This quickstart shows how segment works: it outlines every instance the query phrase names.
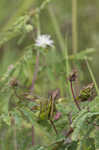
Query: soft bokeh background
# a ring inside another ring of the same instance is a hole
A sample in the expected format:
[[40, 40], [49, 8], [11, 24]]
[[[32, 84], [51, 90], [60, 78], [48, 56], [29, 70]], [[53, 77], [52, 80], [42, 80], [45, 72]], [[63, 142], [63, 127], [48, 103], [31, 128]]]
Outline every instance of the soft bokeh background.
[[[57, 28], [55, 24], [57, 20], [57, 22], [63, 38], [64, 40], [66, 37], [68, 53], [73, 55], [72, 44], [72, 0], [52, 0], [48, 7], [47, 7], [41, 12], [40, 16], [41, 34], [50, 34], [55, 42], [56, 48], [56, 52], [54, 53], [49, 52], [46, 61], [51, 68], [46, 69], [39, 74], [36, 86], [36, 92], [42, 95], [51, 90], [56, 88], [60, 88], [62, 97], [66, 91], [65, 87], [66, 83], [66, 78], [64, 62], [57, 64], [57, 59], [60, 59], [60, 63], [63, 58], [61, 52], [64, 52], [64, 50], [59, 41], [61, 41], [57, 35]], [[77, 52], [83, 51], [88, 48], [94, 48], [96, 51], [92, 55], [92, 60], [90, 61], [90, 65], [92, 69], [96, 79], [96, 80], [99, 85], [99, 69], [98, 71], [99, 65], [99, 37], [99, 0], [77, 0], [77, 48], [78, 46]], [[45, 0], [0, 0], [0, 42], [3, 38], [2, 33], [9, 29], [12, 24], [17, 20], [19, 16], [26, 14], [35, 8], [40, 6], [40, 4]], [[15, 64], [24, 53], [24, 48], [32, 42], [32, 34], [34, 33], [29, 33], [23, 40], [21, 44], [19, 44], [20, 36], [14, 38], [3, 44], [0, 48], [0, 79], [11, 64]], [[81, 84], [87, 83], [91, 80], [89, 72], [85, 62], [79, 60], [79, 64], [77, 65], [77, 69], [81, 72], [80, 77]], [[6, 144], [11, 146], [11, 141], [13, 137], [9, 134], [11, 129], [8, 129], [5, 124], [2, 129], [1, 127], [0, 137], [2, 137], [2, 142], [6, 138]], [[31, 133], [31, 128], [27, 126], [27, 128], [23, 128], [21, 136], [18, 132], [18, 143], [26, 134], [28, 138], [25, 138], [23, 146], [27, 139], [31, 141], [30, 137]], [[42, 133], [38, 128], [37, 135], [37, 141], [40, 141], [39, 134], [43, 137], [44, 133]], [[31, 73], [30, 78], [32, 78], [33, 74], [32, 69]], [[44, 63], [41, 57], [41, 64], [44, 65]], [[32, 65], [36, 65], [34, 60]], [[70, 60], [73, 67], [73, 61]], [[12, 146], [7, 150], [11, 150]], [[8, 137], [6, 134], [8, 130]], [[28, 84], [30, 86], [30, 80]], [[0, 105], [1, 110], [2, 105]], [[47, 140], [46, 137], [43, 138]], [[34, 56], [35, 61], [35, 55]]]
[[[85, 50], [83, 49], [90, 48], [94, 48], [97, 50], [93, 55], [93, 59], [91, 64], [96, 78], [97, 82], [99, 82], [98, 73], [98, 59], [99, 53], [98, 49], [99, 45], [98, 43], [99, 37], [98, 31], [99, 33], [99, 21], [98, 16], [99, 10], [98, 5], [99, 7], [99, 1], [97, 0], [82, 0], [84, 1], [80, 0], [77, 3], [77, 19], [78, 43], [78, 51]], [[0, 32], [1, 32], [8, 28], [15, 19], [16, 18], [21, 15], [25, 13], [32, 8], [33, 8], [40, 5], [40, 4], [44, 0], [9, 0], [11, 1], [5, 0], [0, 0]], [[68, 47], [69, 53], [71, 50], [71, 39], [72, 33], [71, 29], [72, 25], [72, 1], [70, 0], [53, 0], [51, 4], [54, 12], [57, 18], [58, 23], [64, 38], [65, 34], [66, 34], [68, 38]], [[0, 74], [4, 73], [9, 65], [15, 62], [20, 56], [23, 53], [21, 48], [25, 46], [23, 44], [22, 47], [21, 47], [17, 45], [16, 39], [14, 40], [9, 42], [0, 48]], [[41, 24], [41, 32], [44, 33], [50, 33], [53, 37], [54, 38], [58, 48], [59, 50], [58, 42], [51, 22], [50, 15], [47, 8], [41, 14], [40, 18]], [[1, 34], [0, 39], [2, 39], [2, 35]]]

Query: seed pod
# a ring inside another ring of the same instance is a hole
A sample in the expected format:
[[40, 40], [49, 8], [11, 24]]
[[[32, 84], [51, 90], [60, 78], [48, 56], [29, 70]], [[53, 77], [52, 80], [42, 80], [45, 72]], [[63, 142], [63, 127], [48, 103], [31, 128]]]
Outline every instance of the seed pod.
[[73, 70], [70, 74], [68, 80], [71, 82], [75, 81], [77, 78], [77, 70]]
[[81, 102], [89, 100], [92, 100], [95, 95], [95, 90], [94, 92], [95, 87], [94, 89], [94, 83], [91, 83], [89, 84], [81, 90], [79, 95], [76, 99], [81, 101]]
[[18, 80], [15, 78], [14, 78], [10, 81], [10, 85], [13, 87], [17, 87], [18, 85]]

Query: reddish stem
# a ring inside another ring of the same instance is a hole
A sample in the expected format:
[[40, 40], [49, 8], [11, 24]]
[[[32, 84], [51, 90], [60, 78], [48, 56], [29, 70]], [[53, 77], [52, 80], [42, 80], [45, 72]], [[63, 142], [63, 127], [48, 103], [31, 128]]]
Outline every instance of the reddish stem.
[[50, 122], [57, 136], [58, 133], [53, 121], [50, 119]]
[[74, 129], [70, 127], [70, 128], [66, 134], [65, 137], [68, 137], [74, 130]]
[[80, 112], [81, 109], [76, 99], [73, 88], [72, 84], [72, 80], [70, 83], [72, 94], [72, 95], [74, 99], [75, 104]]
[[34, 146], [34, 128], [32, 124], [32, 146]]
[[[39, 52], [37, 52], [36, 61], [35, 68], [33, 76], [32, 84], [30, 90], [30, 94], [33, 94], [34, 90], [35, 80], [36, 82], [37, 76], [39, 65], [39, 55], [40, 57]], [[32, 124], [32, 146], [34, 146], [34, 126]]]
[[72, 124], [72, 116], [71, 111], [68, 115], [68, 117], [70, 125]]
[[30, 89], [31, 93], [35, 92], [34, 91], [34, 88], [35, 82], [37, 78], [38, 69], [39, 65], [39, 52], [37, 52], [36, 61], [34, 73], [32, 83], [32, 85]]

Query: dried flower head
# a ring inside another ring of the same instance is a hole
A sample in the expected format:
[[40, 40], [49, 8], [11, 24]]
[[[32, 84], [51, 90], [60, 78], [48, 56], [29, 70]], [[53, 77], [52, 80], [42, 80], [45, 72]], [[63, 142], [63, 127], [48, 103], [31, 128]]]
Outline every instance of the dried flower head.
[[73, 70], [70, 74], [68, 80], [71, 82], [75, 81], [77, 78], [77, 70]]
[[96, 92], [94, 87], [95, 87], [94, 83], [91, 83], [89, 84], [83, 88], [80, 92], [79, 97], [78, 95], [77, 100], [80, 100], [81, 102], [89, 100], [89, 101], [93, 99], [96, 95]]
[[51, 41], [51, 36], [49, 35], [42, 35], [38, 36], [35, 42], [37, 43], [35, 45], [38, 47], [46, 48], [48, 46], [53, 47], [54, 42], [53, 41], [52, 39]]
[[86, 90], [87, 89], [92, 90], [95, 86], [93, 82], [89, 84], [82, 89], [82, 90]]
[[10, 85], [13, 87], [17, 87], [18, 85], [19, 84], [17, 79], [15, 78], [14, 78], [10, 81]]

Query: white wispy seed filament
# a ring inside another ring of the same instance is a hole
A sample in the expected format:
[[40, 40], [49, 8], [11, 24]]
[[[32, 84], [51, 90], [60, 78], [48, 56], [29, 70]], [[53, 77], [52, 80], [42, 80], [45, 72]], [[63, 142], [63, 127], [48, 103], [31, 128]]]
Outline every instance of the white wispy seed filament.
[[55, 46], [54, 45], [53, 46], [54, 42], [55, 41], [51, 40], [51, 36], [49, 35], [45, 35], [47, 34], [43, 35], [39, 35], [36, 40], [35, 43], [36, 41], [35, 45], [38, 47], [46, 48], [47, 46], [51, 47]]

